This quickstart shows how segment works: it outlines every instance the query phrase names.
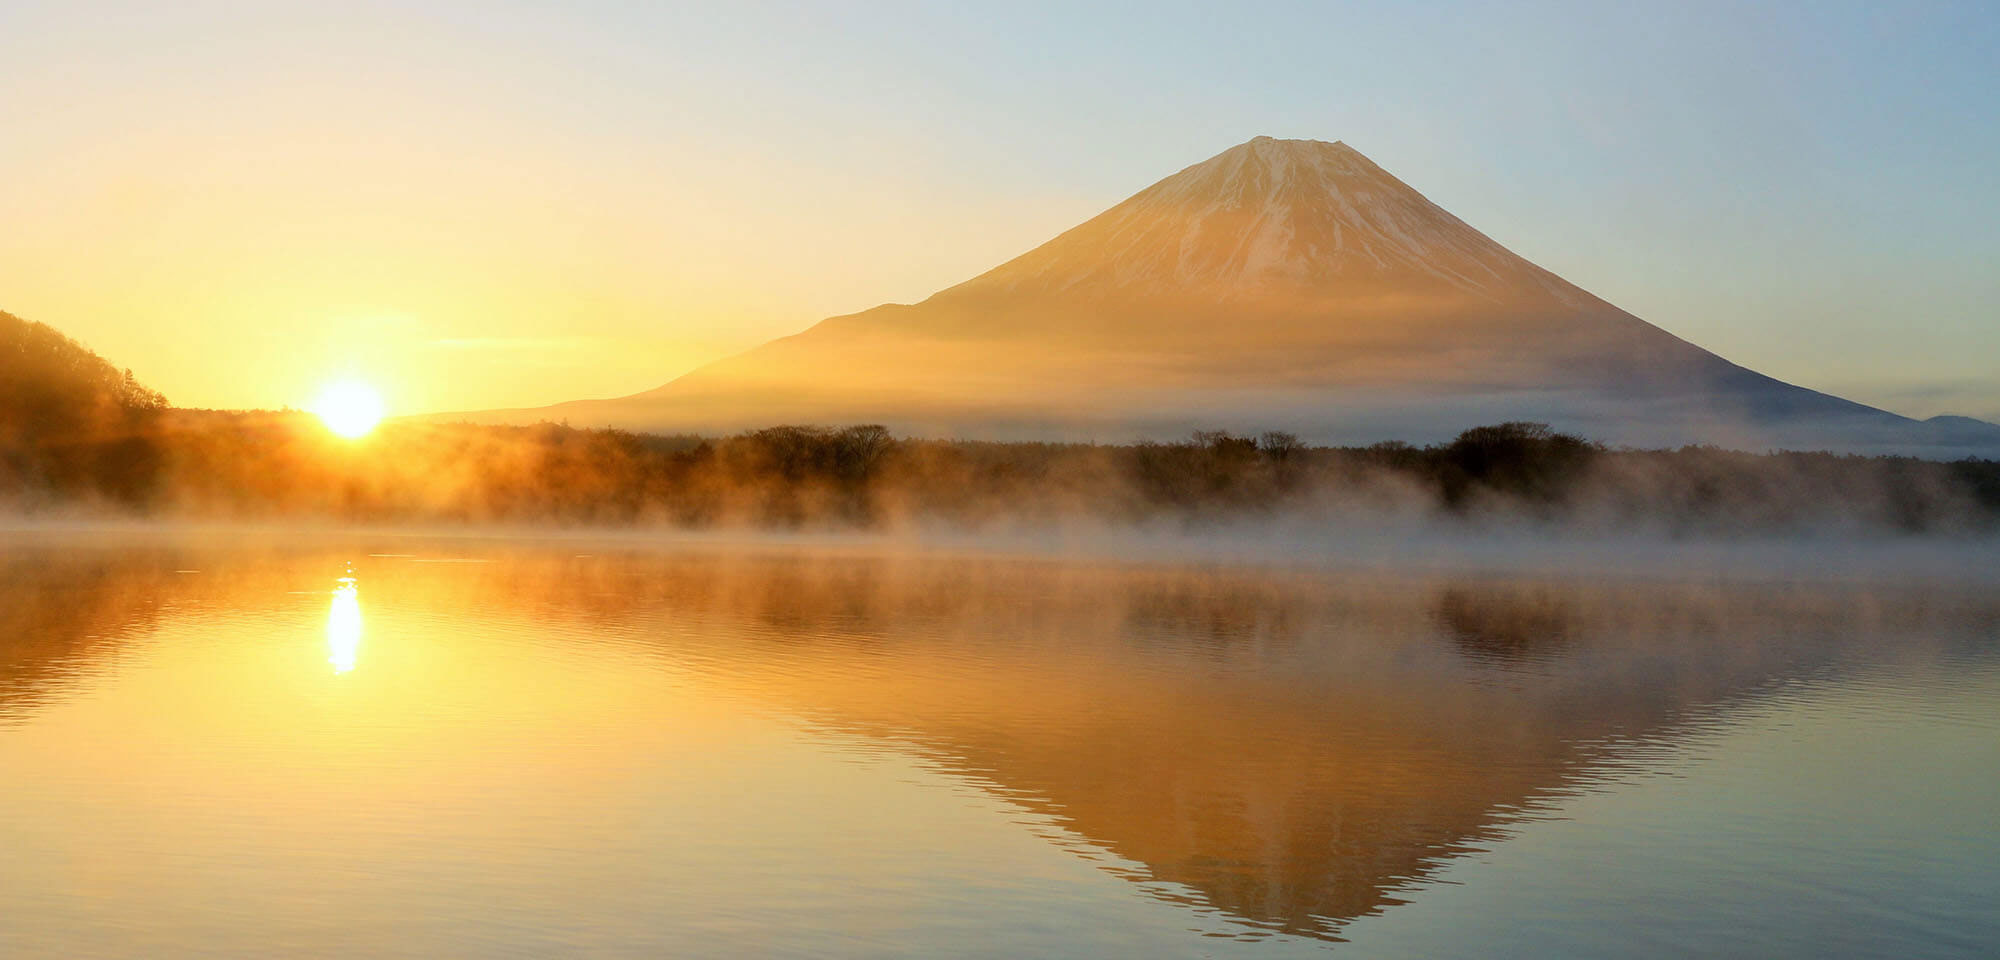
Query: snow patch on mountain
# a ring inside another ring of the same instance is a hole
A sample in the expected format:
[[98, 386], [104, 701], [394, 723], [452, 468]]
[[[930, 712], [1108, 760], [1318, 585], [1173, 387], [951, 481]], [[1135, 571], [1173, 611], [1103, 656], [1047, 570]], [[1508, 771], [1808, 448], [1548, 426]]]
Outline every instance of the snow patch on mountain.
[[976, 437], [1095, 439], [1116, 435], [1164, 437], [1198, 428], [1287, 429], [1316, 442], [1447, 438], [1470, 425], [1508, 420], [1544, 421], [1613, 443], [1656, 445], [1707, 442], [1750, 449], [1769, 447], [1962, 455], [2000, 450], [2000, 427], [1945, 418], [1925, 424], [1776, 380], [1729, 362], [1596, 298], [1502, 247], [1342, 143], [1259, 137], [1167, 177], [1033, 250], [917, 304], [891, 304], [841, 317], [704, 367], [643, 395], [515, 414], [648, 429], [737, 430], [783, 423], [885, 423], [905, 431]]
[[960, 292], [1061, 295], [1203, 294], [1227, 300], [1282, 290], [1334, 296], [1372, 285], [1407, 288], [1413, 278], [1488, 300], [1508, 300], [1528, 290], [1573, 306], [1587, 295], [1516, 255], [1454, 217], [1344, 143], [1260, 137], [1176, 173], [1039, 248], [955, 289]]

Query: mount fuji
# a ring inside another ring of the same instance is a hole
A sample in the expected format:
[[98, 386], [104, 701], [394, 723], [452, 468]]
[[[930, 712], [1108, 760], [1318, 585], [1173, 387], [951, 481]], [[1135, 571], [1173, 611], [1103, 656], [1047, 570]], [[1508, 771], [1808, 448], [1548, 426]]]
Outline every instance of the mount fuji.
[[712, 433], [787, 423], [882, 423], [902, 433], [993, 439], [1123, 440], [1182, 436], [1190, 429], [1289, 430], [1312, 442], [1435, 441], [1478, 423], [1531, 419], [1613, 443], [1648, 446], [1703, 442], [1748, 449], [1821, 449], [1943, 457], [2000, 453], [2000, 426], [1955, 416], [1920, 421], [1782, 382], [1746, 369], [1645, 322], [1520, 257], [1444, 210], [1346, 144], [1259, 137], [1187, 168], [1019, 257], [914, 305], [890, 304], [823, 322], [634, 396], [440, 418], [492, 422], [563, 420], [582, 425]]

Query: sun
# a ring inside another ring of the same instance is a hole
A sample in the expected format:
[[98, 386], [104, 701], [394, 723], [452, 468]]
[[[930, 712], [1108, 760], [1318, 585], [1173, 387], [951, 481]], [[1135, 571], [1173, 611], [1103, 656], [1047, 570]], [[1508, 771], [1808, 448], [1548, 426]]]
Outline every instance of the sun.
[[384, 405], [379, 393], [366, 383], [346, 381], [326, 386], [311, 409], [332, 432], [347, 438], [358, 438], [372, 431], [384, 415]]

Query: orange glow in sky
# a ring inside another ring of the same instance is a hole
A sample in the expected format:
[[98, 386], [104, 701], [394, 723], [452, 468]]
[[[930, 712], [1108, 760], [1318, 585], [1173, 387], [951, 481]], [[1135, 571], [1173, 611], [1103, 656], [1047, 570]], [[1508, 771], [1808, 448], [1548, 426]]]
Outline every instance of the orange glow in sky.
[[[1898, 9], [1888, 38], [1869, 7], [1718, 35], [1709, 18], [1668, 6], [1579, 18], [1498, 14], [1474, 4], [1448, 17], [1405, 4], [1309, 5], [1286, 13], [1287, 30], [1222, 28], [1210, 10], [1160, 12], [1135, 34], [1131, 18], [1084, 6], [1002, 17], [977, 4], [834, 12], [660, 4], [241, 5], [108, 2], [0, 5], [0, 223], [0, 309], [67, 333], [182, 407], [278, 409], [339, 372], [395, 386], [398, 414], [524, 407], [645, 392], [703, 364], [879, 303], [912, 303], [1018, 256], [1170, 173], [1256, 134], [1346, 140], [1512, 250], [1648, 321], [1758, 371], [1918, 416], [1944, 412], [2000, 417], [1991, 277], [1994, 132], [1987, 16]], [[1636, 36], [1659, 62], [1621, 70]]]

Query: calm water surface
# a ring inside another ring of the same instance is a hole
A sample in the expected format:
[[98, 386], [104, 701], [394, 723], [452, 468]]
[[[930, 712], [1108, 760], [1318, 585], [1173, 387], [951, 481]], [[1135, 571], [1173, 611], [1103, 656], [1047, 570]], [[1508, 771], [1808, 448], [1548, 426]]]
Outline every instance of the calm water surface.
[[0, 552], [0, 957], [547, 956], [1994, 956], [2000, 927], [2000, 578], [1793, 579], [1252, 569], [793, 548], [373, 539], [275, 544], [11, 533]]

